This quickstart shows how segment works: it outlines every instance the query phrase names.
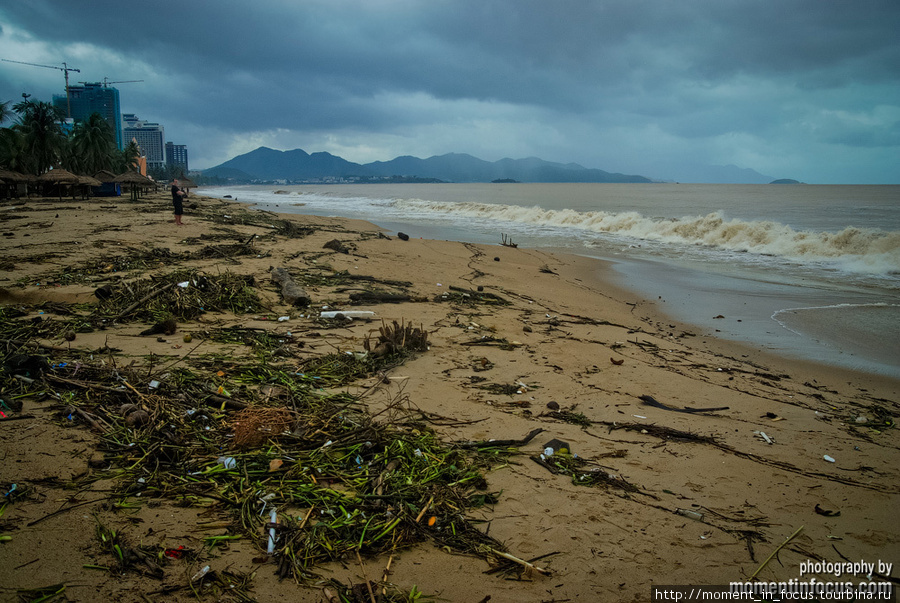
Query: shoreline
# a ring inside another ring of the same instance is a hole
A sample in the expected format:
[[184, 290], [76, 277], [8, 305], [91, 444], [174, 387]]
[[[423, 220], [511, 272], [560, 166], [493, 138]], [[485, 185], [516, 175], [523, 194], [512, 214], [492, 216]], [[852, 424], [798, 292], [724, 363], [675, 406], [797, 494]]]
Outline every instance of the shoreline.
[[[614, 262], [618, 272], [617, 281], [649, 299], [658, 299], [669, 308], [668, 313], [716, 336], [761, 347], [783, 356], [900, 378], [896, 347], [890, 335], [893, 319], [900, 320], [900, 306], [896, 306], [896, 295], [888, 290], [879, 293], [852, 286], [835, 286], [832, 281], [814, 280], [797, 282], [758, 270], [732, 272], [720, 266], [709, 267], [693, 262], [672, 262], [632, 255], [630, 247], [626, 250], [609, 249], [600, 258]], [[462, 228], [457, 225], [420, 223], [415, 221], [397, 222], [397, 216], [368, 219], [390, 231], [402, 231], [427, 238], [495, 244], [497, 235], [478, 228]], [[779, 312], [796, 308], [835, 306], [843, 308], [838, 315], [832, 314], [831, 329], [794, 331], [784, 328], [773, 316]], [[304, 212], [303, 204], [293, 204], [288, 190], [282, 196], [272, 195], [269, 201], [256, 197], [245, 204], [263, 210]], [[526, 238], [527, 247], [589, 257], [599, 257], [583, 250], [555, 246], [552, 238], [539, 237], [531, 241]], [[861, 321], [857, 315], [871, 304], [889, 304], [893, 309], [878, 321]], [[435, 199], [460, 201], [465, 188], [436, 195]], [[407, 194], [417, 195], [415, 186], [406, 194], [389, 185], [386, 197]], [[309, 186], [295, 192], [330, 196]], [[352, 195], [352, 186], [335, 185], [341, 195]], [[330, 213], [325, 205], [319, 205], [311, 213], [322, 215]], [[362, 187], [372, 195], [372, 187]], [[852, 346], [854, 341], [866, 343]]]
[[[0, 309], [21, 311], [14, 324], [67, 320], [66, 310], [84, 316], [97, 305], [94, 290], [108, 283], [120, 288], [186, 268], [207, 275], [250, 275], [263, 308], [246, 314], [210, 310], [179, 322], [173, 335], [140, 336], [148, 321], [123, 319], [96, 330], [35, 340], [53, 357], [51, 374], [72, 381], [87, 380], [97, 364], [141, 370], [133, 400], [174, 406], [195, 398], [188, 386], [206, 379], [232, 393], [231, 401], [269, 408], [271, 390], [239, 380], [237, 365], [257, 353], [244, 341], [220, 343], [211, 334], [230, 329], [266, 334], [291, 342], [284, 356], [271, 355], [266, 362], [304, 373], [310, 360], [332, 352], [363, 356], [364, 341], [392, 320], [427, 329], [430, 348], [387, 370], [332, 389], [355, 397], [389, 424], [401, 407], [444, 441], [456, 444], [520, 438], [538, 428], [542, 432], [485, 473], [488, 491], [497, 493], [496, 503], [464, 513], [520, 560], [539, 557], [553, 577], [532, 574], [512, 580], [485, 574], [492, 564], [481, 555], [451, 555], [429, 542], [392, 552], [389, 582], [453, 600], [532, 601], [570, 599], [629, 601], [648, 599], [652, 584], [723, 584], [757, 575], [766, 581], [798, 579], [800, 563], [811, 558], [838, 561], [836, 551], [853, 560], [899, 562], [900, 530], [892, 516], [900, 501], [900, 438], [893, 422], [900, 414], [900, 380], [791, 360], [701, 333], [665, 315], [663, 306], [610, 282], [611, 265], [598, 259], [492, 245], [385, 237], [369, 222], [262, 212], [239, 202], [192, 196], [181, 229], [172, 226], [171, 205], [164, 191], [139, 201], [30, 199], [0, 206], [4, 271]], [[179, 588], [206, 563], [215, 571], [245, 571], [258, 600], [321, 601], [323, 590], [276, 579], [273, 561], [259, 563], [260, 542], [232, 526], [208, 534], [235, 536], [227, 548], [207, 549], [197, 522], [227, 518], [228, 507], [213, 499], [182, 507], [156, 489], [137, 497], [134, 483], [123, 485], [97, 450], [105, 433], [61, 415], [67, 406], [52, 396], [23, 393], [22, 379], [5, 379], [3, 399], [24, 401], [14, 420], [0, 424], [7, 469], [0, 487], [16, 483], [28, 494], [9, 505], [0, 520], [6, 562], [0, 560], [0, 584], [6, 590], [60, 582], [90, 585], [72, 599], [156, 600], [161, 581], [136, 573], [85, 572], [83, 564], [109, 565], [112, 557], [99, 549], [94, 535], [98, 519], [146, 545], [197, 550], [196, 558], [167, 561], [162, 586]], [[535, 461], [553, 439], [563, 440], [601, 481], [592, 485]], [[325, 575], [354, 583], [383, 576], [387, 553], [319, 567]], [[269, 273], [279, 266], [302, 278], [314, 304], [309, 309], [286, 306]], [[72, 389], [83, 410], [135, 439], [101, 388], [89, 396]], [[322, 309], [374, 312], [374, 322], [325, 323], [315, 315]], [[352, 293], [403, 291], [406, 301], [350, 303]], [[79, 484], [78, 510], [53, 515], [72, 495], [66, 484]], [[779, 564], [763, 564], [764, 559], [802, 525], [802, 533], [779, 553]], [[301, 520], [306, 510], [279, 500], [279, 511]], [[253, 453], [265, 457], [291, 446], [287, 440]], [[216, 415], [228, 426], [237, 412], [222, 405]], [[195, 372], [191, 381], [177, 381], [174, 367]], [[57, 380], [42, 390], [66, 394]], [[113, 491], [122, 508], [105, 507]], [[5, 341], [7, 355], [22, 346]]]

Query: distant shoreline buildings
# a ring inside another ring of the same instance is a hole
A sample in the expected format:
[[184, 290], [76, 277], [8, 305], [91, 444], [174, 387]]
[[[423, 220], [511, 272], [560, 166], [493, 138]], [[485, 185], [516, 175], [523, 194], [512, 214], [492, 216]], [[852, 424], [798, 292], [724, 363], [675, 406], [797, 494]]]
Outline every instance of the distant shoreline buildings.
[[53, 104], [65, 113], [71, 106], [70, 124], [88, 119], [94, 112], [100, 114], [115, 134], [115, 142], [118, 149], [123, 150], [128, 143], [135, 139], [146, 159], [148, 169], [181, 171], [185, 174], [189, 171], [187, 146], [165, 141], [165, 132], [162, 124], [139, 119], [137, 115], [132, 113], [122, 114], [118, 88], [99, 82], [85, 82], [80, 85], [69, 85], [68, 95], [53, 95]]

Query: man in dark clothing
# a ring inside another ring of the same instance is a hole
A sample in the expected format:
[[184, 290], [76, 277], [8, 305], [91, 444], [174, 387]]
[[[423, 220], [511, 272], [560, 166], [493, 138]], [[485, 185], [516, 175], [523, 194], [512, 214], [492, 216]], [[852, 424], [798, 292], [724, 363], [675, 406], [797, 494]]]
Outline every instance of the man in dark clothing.
[[183, 198], [185, 194], [183, 190], [180, 189], [178, 180], [174, 179], [171, 187], [172, 199], [174, 207], [175, 225], [183, 225], [182, 219], [183, 209]]

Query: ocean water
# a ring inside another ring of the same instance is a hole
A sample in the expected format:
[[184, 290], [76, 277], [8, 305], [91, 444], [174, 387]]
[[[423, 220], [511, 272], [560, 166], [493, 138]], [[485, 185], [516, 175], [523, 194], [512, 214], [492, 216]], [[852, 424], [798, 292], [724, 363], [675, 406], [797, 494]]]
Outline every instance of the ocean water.
[[900, 186], [636, 184], [386, 184], [378, 185], [316, 185], [220, 187], [200, 189], [198, 193], [219, 198], [227, 195], [264, 210], [366, 219], [392, 232], [402, 231], [414, 237], [497, 244], [505, 234], [521, 247], [550, 249], [613, 261], [619, 284], [652, 301], [673, 317], [720, 337], [746, 342], [779, 354], [900, 377]]

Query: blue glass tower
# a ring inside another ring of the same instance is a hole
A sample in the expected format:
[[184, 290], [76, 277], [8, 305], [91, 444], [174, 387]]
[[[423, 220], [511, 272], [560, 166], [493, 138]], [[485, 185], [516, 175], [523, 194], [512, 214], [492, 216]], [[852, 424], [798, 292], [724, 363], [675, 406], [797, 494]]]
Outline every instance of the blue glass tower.
[[[71, 106], [71, 116], [75, 122], [86, 120], [92, 113], [99, 113], [110, 126], [115, 135], [116, 146], [120, 150], [124, 148], [123, 133], [118, 89], [106, 86], [98, 82], [69, 86], [69, 102]], [[67, 107], [67, 99], [65, 95], [53, 95], [53, 104], [65, 112]]]

